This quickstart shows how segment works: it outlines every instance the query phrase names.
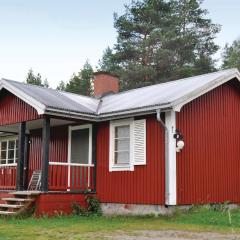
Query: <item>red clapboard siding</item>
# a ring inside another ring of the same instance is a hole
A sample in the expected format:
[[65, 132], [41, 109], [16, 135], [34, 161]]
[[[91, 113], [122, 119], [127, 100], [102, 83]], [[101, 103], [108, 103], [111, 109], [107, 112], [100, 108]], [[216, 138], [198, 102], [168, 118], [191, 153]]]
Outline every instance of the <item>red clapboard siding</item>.
[[164, 158], [164, 137], [163, 130], [159, 123], [156, 120], [156, 116], [147, 116], [147, 165], [143, 166], [135, 166], [134, 171], [109, 172], [109, 122], [100, 125], [97, 136], [97, 195], [101, 202], [127, 203], [144, 204], [164, 204], [165, 196], [165, 176], [164, 171], [165, 167]]
[[45, 216], [43, 215], [52, 216], [62, 214], [71, 214], [73, 211], [73, 204], [77, 204], [82, 206], [86, 208], [87, 207], [86, 198], [87, 195], [83, 194], [67, 193], [45, 193], [47, 194], [42, 194], [38, 197], [36, 207], [37, 207], [35, 212], [36, 216]]
[[184, 106], [180, 113], [177, 114], [177, 127], [183, 133], [185, 141], [185, 147], [181, 153], [177, 153], [177, 200], [178, 204], [190, 204], [216, 202], [223, 202], [228, 200], [234, 202], [240, 202], [240, 190], [239, 186], [240, 172], [240, 91], [232, 86], [233, 80], [232, 83], [225, 84], [200, 97], [192, 102]]
[[1, 95], [0, 108], [0, 117], [1, 115], [0, 121], [0, 125], [14, 124], [17, 123], [24, 121], [34, 120], [39, 118], [42, 116], [39, 116], [36, 110], [17, 97], [10, 93], [5, 93]]

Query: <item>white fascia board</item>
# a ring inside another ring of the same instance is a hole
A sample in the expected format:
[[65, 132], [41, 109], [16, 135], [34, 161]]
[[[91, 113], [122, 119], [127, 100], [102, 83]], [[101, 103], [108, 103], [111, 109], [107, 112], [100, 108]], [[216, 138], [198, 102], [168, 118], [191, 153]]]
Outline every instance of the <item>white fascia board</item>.
[[0, 91], [3, 88], [7, 90], [25, 102], [29, 105], [33, 107], [37, 111], [39, 115], [41, 115], [45, 113], [46, 106], [35, 99], [28, 95], [22, 91], [15, 87], [3, 80], [2, 79], [2, 84], [0, 86]]
[[181, 108], [186, 104], [197, 98], [210, 91], [227, 82], [234, 78], [237, 78], [240, 82], [240, 74], [236, 69], [235, 71], [227, 76], [220, 77], [216, 79], [217, 80], [211, 82], [207, 85], [200, 88], [181, 98], [177, 100], [172, 103], [172, 107], [174, 111], [180, 112]]
[[168, 130], [168, 134], [167, 139], [166, 137], [168, 147], [167, 147], [166, 151], [168, 151], [168, 159], [165, 159], [165, 192], [166, 190], [165, 197], [165, 204], [171, 206], [172, 204], [172, 206], [177, 204], [177, 182], [176, 177], [177, 179], [176, 173], [177, 175], [176, 168], [176, 138], [175, 140], [174, 135], [176, 128], [176, 112], [172, 110], [170, 111], [165, 112], [165, 124]]

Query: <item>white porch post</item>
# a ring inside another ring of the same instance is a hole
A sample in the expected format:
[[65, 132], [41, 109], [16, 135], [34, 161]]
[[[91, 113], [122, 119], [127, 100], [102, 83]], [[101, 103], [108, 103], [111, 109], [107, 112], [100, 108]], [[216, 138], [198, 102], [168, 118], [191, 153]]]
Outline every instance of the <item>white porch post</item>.
[[168, 162], [166, 159], [165, 165], [166, 163], [165, 170], [165, 184], [166, 188], [165, 199], [165, 204], [168, 205], [176, 205], [177, 201], [177, 197], [176, 170], [176, 140], [173, 135], [174, 135], [176, 128], [176, 112], [172, 111], [165, 112], [165, 124], [168, 130], [168, 134], [165, 134], [168, 136], [165, 136], [165, 140], [168, 146], [166, 150], [168, 154]]

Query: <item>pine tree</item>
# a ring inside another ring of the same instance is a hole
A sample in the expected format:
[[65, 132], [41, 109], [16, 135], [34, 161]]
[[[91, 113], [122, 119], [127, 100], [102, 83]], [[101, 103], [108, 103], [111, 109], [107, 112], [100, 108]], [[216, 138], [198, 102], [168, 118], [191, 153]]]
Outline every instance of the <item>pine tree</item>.
[[215, 62], [212, 57], [214, 53], [216, 53], [219, 48], [214, 42], [213, 40], [218, 32], [220, 31], [220, 25], [213, 24], [210, 19], [204, 17], [208, 13], [206, 9], [202, 9], [201, 6], [202, 0], [174, 0], [171, 1], [173, 13], [173, 25], [176, 30], [175, 35], [175, 39], [172, 41], [175, 46], [174, 48], [176, 52], [176, 59], [175, 64], [176, 68], [174, 70], [176, 77], [182, 77], [200, 74], [210, 72], [215, 70]]
[[45, 77], [44, 83], [43, 81], [43, 86], [47, 88], [49, 88], [49, 83], [47, 79]]
[[59, 85], [57, 86], [57, 90], [64, 91], [66, 90], [66, 83], [65, 85], [64, 81], [60, 81]]
[[238, 68], [240, 71], [240, 39], [233, 41], [232, 45], [226, 44], [222, 54], [223, 62], [222, 67], [223, 69], [232, 68]]
[[30, 69], [27, 74], [26, 81], [26, 83], [35, 85], [47, 87], [47, 88], [49, 87], [49, 83], [48, 82], [46, 78], [43, 83], [41, 75], [39, 72], [36, 76], [34, 73], [32, 69]]
[[130, 5], [125, 7], [125, 12], [122, 16], [114, 15], [114, 25], [118, 33], [117, 42], [112, 49], [106, 50], [100, 63], [100, 68], [120, 75], [122, 88], [133, 88], [180, 78], [213, 71], [214, 69], [214, 63], [212, 56], [219, 48], [214, 42], [215, 35], [220, 31], [219, 25], [213, 24], [211, 20], [206, 17], [207, 11], [201, 8], [202, 1], [198, 0], [135, 0]]
[[65, 90], [65, 91], [88, 96], [92, 95], [92, 91], [93, 91], [92, 87], [93, 75], [94, 72], [92, 67], [88, 61], [87, 60], [83, 67], [78, 74], [74, 73], [73, 75], [67, 84], [63, 84], [65, 83], [61, 81], [57, 89], [61, 90]]

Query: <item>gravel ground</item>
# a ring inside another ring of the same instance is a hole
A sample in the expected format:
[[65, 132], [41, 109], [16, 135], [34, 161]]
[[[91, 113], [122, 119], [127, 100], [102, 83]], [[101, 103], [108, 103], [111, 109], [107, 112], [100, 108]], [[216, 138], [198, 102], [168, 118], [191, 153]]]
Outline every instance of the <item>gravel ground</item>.
[[150, 240], [148, 239], [155, 240], [190, 240], [188, 239], [195, 240], [240, 240], [240, 235], [232, 233], [233, 234], [225, 234], [209, 232], [198, 232], [180, 231], [168, 230], [165, 230], [161, 231], [133, 231], [128, 233], [120, 231], [114, 232], [114, 234], [110, 235], [107, 233], [91, 234], [87, 235], [82, 239], [102, 239], [123, 240]]

